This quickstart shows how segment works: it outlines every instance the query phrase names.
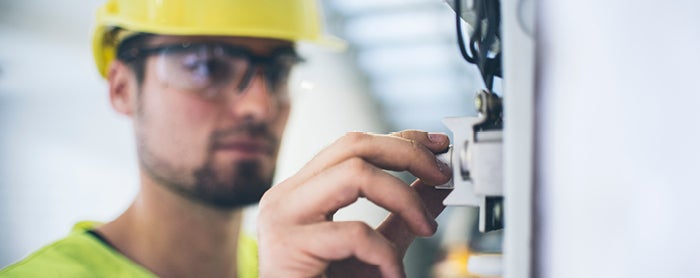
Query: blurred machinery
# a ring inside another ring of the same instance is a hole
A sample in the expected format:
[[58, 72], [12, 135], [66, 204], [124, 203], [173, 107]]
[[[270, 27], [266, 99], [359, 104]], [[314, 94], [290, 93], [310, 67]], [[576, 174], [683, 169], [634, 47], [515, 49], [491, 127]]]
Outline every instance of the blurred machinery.
[[[530, 210], [531, 166], [529, 162], [532, 150], [532, 90], [533, 70], [531, 8], [529, 1], [509, 0], [448, 0], [447, 4], [455, 10], [457, 35], [460, 51], [464, 59], [478, 67], [485, 87], [475, 94], [474, 103], [479, 116], [447, 118], [442, 121], [453, 132], [453, 148], [440, 157], [453, 167], [453, 181], [439, 188], [454, 189], [443, 203], [448, 206], [469, 206], [478, 208], [478, 231], [485, 233], [503, 230], [496, 235], [503, 238], [502, 252], [479, 253], [469, 249], [475, 243], [469, 242], [466, 251], [460, 246], [449, 249], [463, 255], [457, 256], [448, 253], [447, 257], [463, 258], [466, 277], [529, 277], [530, 238]], [[504, 92], [494, 92], [494, 78], [502, 79]], [[464, 23], [468, 26], [466, 40], [462, 28]], [[469, 240], [478, 240], [477, 236]], [[506, 216], [509, 222], [505, 224]]]
[[[486, 88], [478, 96], [496, 93], [502, 97], [501, 128], [481, 127], [492, 115], [479, 101], [480, 117], [446, 120], [454, 134], [453, 151], [448, 156], [454, 168], [453, 191], [446, 203], [479, 206], [480, 226], [485, 232], [502, 224], [502, 253], [491, 255], [493, 272], [485, 272], [486, 255], [457, 245], [445, 260], [462, 263], [463, 271], [437, 277], [698, 277], [700, 270], [697, 260], [700, 244], [696, 239], [700, 226], [699, 221], [686, 221], [687, 212], [699, 211], [696, 171], [700, 150], [697, 146], [700, 131], [697, 127], [700, 87], [696, 77], [700, 56], [695, 49], [700, 41], [700, 2], [691, 0], [666, 2], [661, 10], [655, 2], [625, 1], [537, 1], [536, 27], [533, 1], [517, 0], [498, 0], [454, 0], [447, 3], [457, 11], [457, 16], [471, 26], [467, 55], [482, 71]], [[649, 58], [658, 48], [659, 42], [673, 45], [673, 50]], [[663, 144], [666, 138], [659, 131], [674, 130], [674, 144]], [[492, 84], [488, 71], [501, 78], [502, 90]], [[668, 98], [684, 100], [663, 106]], [[498, 203], [496, 197], [502, 197], [502, 207], [488, 205]], [[501, 76], [495, 60], [500, 56]], [[450, 217], [447, 226], [460, 221]], [[487, 16], [498, 9], [501, 15]], [[501, 181], [500, 195], [497, 186], [494, 181]], [[492, 136], [497, 130], [501, 137]]]
[[[477, 93], [474, 102], [479, 117], [468, 117], [448, 118], [443, 121], [454, 134], [451, 162], [454, 172], [453, 183], [446, 188], [455, 188], [445, 201], [446, 205], [462, 206], [462, 205], [479, 207], [479, 231], [485, 232], [502, 229], [504, 217], [503, 212], [503, 110], [501, 98], [493, 92], [494, 77], [502, 77], [500, 34], [500, 2], [496, 0], [484, 0], [464, 1], [456, 0], [449, 2], [456, 12], [456, 27], [460, 52], [467, 62], [475, 64], [479, 69], [486, 88]], [[467, 46], [463, 37], [461, 18], [469, 24], [469, 40]]]

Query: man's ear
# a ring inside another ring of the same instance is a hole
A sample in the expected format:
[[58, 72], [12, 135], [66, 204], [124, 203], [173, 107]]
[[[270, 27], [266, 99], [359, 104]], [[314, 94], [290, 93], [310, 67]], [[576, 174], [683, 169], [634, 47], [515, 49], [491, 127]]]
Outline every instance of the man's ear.
[[136, 108], [138, 84], [133, 73], [127, 65], [118, 60], [114, 60], [109, 67], [107, 77], [109, 85], [109, 96], [112, 107], [119, 113], [132, 117]]

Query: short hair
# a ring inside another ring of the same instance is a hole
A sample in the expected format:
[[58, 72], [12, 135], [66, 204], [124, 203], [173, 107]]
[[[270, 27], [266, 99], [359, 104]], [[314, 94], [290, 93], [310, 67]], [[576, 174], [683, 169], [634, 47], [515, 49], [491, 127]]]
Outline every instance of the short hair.
[[138, 85], [140, 86], [144, 80], [145, 76], [145, 56], [139, 57], [129, 58], [127, 59], [129, 53], [136, 51], [146, 46], [150, 38], [153, 37], [153, 34], [143, 33], [139, 33], [128, 37], [121, 42], [119, 44], [116, 49], [116, 58], [124, 63], [134, 72], [137, 79]]

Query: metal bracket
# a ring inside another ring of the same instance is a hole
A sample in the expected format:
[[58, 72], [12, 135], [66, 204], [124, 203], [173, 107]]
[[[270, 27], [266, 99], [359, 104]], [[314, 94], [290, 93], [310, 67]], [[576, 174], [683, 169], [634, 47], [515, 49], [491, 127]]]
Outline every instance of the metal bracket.
[[479, 117], [465, 117], [447, 118], [442, 121], [453, 133], [454, 143], [452, 150], [448, 153], [451, 157], [448, 162], [453, 167], [453, 179], [451, 183], [437, 188], [449, 188], [454, 189], [443, 202], [447, 206], [475, 206], [480, 208], [479, 225], [479, 231], [486, 232], [503, 228], [503, 153], [502, 108], [500, 98], [494, 94], [482, 89], [475, 99], [475, 104], [479, 113]]

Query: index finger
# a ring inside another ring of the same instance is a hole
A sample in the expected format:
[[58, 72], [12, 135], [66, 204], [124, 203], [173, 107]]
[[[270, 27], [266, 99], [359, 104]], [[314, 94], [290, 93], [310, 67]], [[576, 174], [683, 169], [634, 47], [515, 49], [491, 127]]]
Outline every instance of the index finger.
[[307, 164], [298, 174], [296, 178], [305, 180], [319, 173], [328, 168], [354, 157], [361, 158], [374, 165], [383, 169], [399, 171], [408, 171], [428, 184], [436, 185], [445, 183], [450, 179], [452, 172], [449, 167], [436, 158], [433, 150], [429, 149], [427, 145], [434, 149], [447, 148], [448, 144], [442, 141], [437, 144], [429, 144], [429, 139], [414, 140], [415, 134], [413, 133], [407, 138], [395, 135], [380, 135], [357, 132], [352, 132], [347, 134], [322, 151]]
[[431, 133], [423, 131], [417, 130], [402, 130], [404, 131], [394, 132], [388, 135], [393, 136], [399, 137], [417, 142], [423, 145], [427, 148], [434, 153], [440, 153], [446, 151], [448, 148], [450, 143], [449, 138], [446, 134], [442, 133]]

